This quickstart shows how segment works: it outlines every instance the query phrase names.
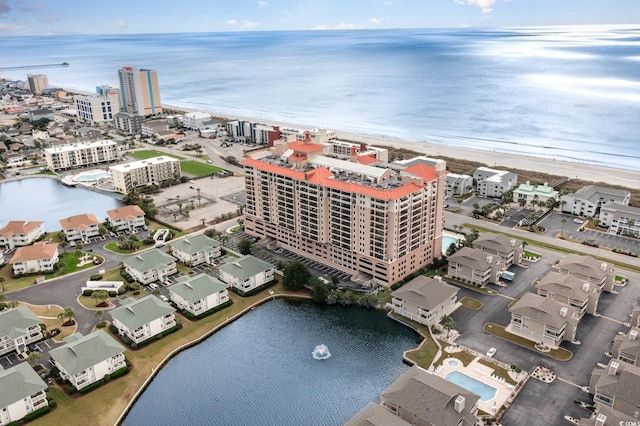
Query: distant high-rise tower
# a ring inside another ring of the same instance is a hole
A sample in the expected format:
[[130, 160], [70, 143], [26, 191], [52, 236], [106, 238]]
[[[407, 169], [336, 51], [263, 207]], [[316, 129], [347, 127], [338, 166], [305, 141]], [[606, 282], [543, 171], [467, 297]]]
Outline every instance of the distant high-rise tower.
[[122, 111], [137, 114], [135, 115], [145, 116], [162, 113], [162, 109], [157, 74], [155, 70], [137, 69], [126, 66], [118, 71], [120, 85], [121, 107]]
[[30, 91], [37, 95], [41, 95], [46, 87], [48, 86], [48, 79], [46, 75], [42, 74], [38, 75], [28, 74], [28, 83]]

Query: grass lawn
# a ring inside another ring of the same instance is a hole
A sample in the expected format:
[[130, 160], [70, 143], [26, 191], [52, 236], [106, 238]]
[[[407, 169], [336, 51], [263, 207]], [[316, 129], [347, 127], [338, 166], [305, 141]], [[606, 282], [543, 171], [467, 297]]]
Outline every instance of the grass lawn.
[[463, 287], [476, 292], [494, 296], [497, 295], [497, 292], [493, 290], [489, 289], [485, 287], [479, 287], [469, 284], [463, 282], [455, 279], [449, 278], [447, 278], [447, 282], [451, 284], [454, 284]]
[[465, 367], [472, 361], [474, 360], [476, 356], [465, 351], [458, 352], [454, 353], [447, 353], [444, 349], [450, 345], [442, 341], [440, 341], [443, 351], [439, 359], [434, 363], [434, 367], [435, 366], [441, 365], [445, 359], [450, 358], [455, 358], [461, 361]]
[[549, 352], [541, 352], [535, 349], [535, 342], [529, 340], [506, 331], [504, 326], [492, 323], [487, 323], [483, 326], [483, 330], [496, 336], [531, 350], [539, 354], [551, 357], [560, 361], [567, 361], [572, 357], [573, 353], [563, 348], [553, 349]]
[[[110, 242], [104, 246], [104, 248], [113, 252], [121, 254], [129, 254], [133, 253], [138, 250], [124, 250], [119, 248], [117, 242]], [[151, 245], [147, 246], [144, 245], [142, 240], [138, 240], [140, 241], [136, 241], [134, 245], [139, 248], [142, 248], [151, 247]]]
[[[91, 262], [81, 266], [78, 266], [79, 260], [72, 251], [67, 253], [61, 253], [59, 261], [64, 263], [64, 268], [55, 272], [49, 274], [45, 274], [45, 277], [48, 279], [54, 278], [63, 275], [90, 268], [97, 265], [95, 265]], [[100, 256], [91, 254], [101, 260], [101, 264], [105, 260]], [[83, 256], [87, 253], [82, 253]]]
[[494, 374], [505, 379], [505, 382], [510, 384], [515, 385], [516, 383], [509, 375], [507, 370], [486, 360], [482, 358], [478, 358], [478, 362], [494, 370], [493, 373]]
[[427, 326], [421, 324], [398, 315], [392, 314], [393, 317], [399, 321], [407, 324], [422, 333], [425, 337], [417, 349], [406, 352], [406, 357], [418, 365], [423, 368], [428, 369], [435, 357], [438, 351], [438, 347], [430, 334]]
[[[53, 393], [59, 405], [55, 410], [45, 416], [33, 421], [32, 425], [48, 425], [52, 424], [110, 426], [114, 424], [129, 402], [151, 373], [167, 355], [177, 348], [204, 336], [232, 316], [248, 308], [253, 304], [265, 298], [271, 297], [266, 290], [256, 295], [245, 298], [229, 293], [230, 298], [234, 301], [232, 305], [196, 322], [192, 322], [177, 313], [176, 318], [183, 325], [182, 329], [137, 351], [126, 350], [125, 356], [132, 364], [131, 371], [125, 376], [111, 381], [96, 391], [87, 394], [72, 398], [62, 394]], [[275, 294], [293, 294], [283, 289], [279, 283], [271, 288]], [[294, 293], [302, 297], [308, 297], [308, 291]]]
[[180, 161], [181, 172], [197, 177], [204, 176], [208, 176], [223, 170], [225, 169], [197, 161], [191, 160]]
[[141, 150], [137, 151], [132, 151], [127, 154], [137, 159], [142, 160], [160, 156], [166, 156], [180, 160], [182, 160], [185, 158], [172, 154], [166, 153], [161, 151], [153, 150]]
[[528, 251], [524, 251], [524, 256], [528, 258], [535, 259], [539, 258], [542, 256], [539, 254], [534, 252]]
[[[61, 321], [57, 317], [58, 314], [63, 311], [63, 308], [57, 305], [33, 305], [19, 301], [19, 305], [27, 306], [45, 325], [47, 330], [50, 330], [54, 328], [61, 328]], [[62, 334], [53, 337], [54, 340], [60, 342], [63, 338]], [[75, 326], [73, 327], [65, 327], [65, 330], [75, 330]], [[65, 333], [67, 336], [72, 333]]]
[[483, 304], [479, 301], [478, 300], [467, 297], [463, 297], [460, 301], [460, 303], [466, 307], [474, 310], [478, 310], [482, 308]]

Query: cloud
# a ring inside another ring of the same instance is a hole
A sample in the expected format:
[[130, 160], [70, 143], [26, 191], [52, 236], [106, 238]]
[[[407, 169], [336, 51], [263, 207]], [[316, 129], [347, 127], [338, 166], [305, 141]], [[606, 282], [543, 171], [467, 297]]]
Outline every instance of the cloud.
[[228, 26], [233, 26], [237, 25], [238, 22], [236, 20], [232, 19], [226, 22]]
[[35, 11], [40, 9], [44, 6], [44, 2], [38, 2], [30, 6], [26, 6], [25, 3], [27, 3], [23, 0], [19, 0], [15, 3], [19, 8], [21, 10], [25, 12], [30, 12]]
[[59, 17], [55, 15], [50, 15], [39, 19], [39, 21], [46, 23], [54, 22], [59, 20]]
[[11, 7], [9, 4], [9, 0], [0, 0], [0, 15], [5, 14], [10, 12], [11, 8]]
[[258, 22], [249, 21], [244, 20], [240, 22], [242, 23], [241, 24], [240, 28], [243, 29], [254, 29], [262, 25], [262, 23]]
[[269, 6], [268, 2], [264, 1], [259, 1], [257, 2], [258, 8], [267, 8]]
[[369, 20], [372, 24], [376, 25], [380, 25], [381, 21], [380, 19], [374, 17]]
[[113, 26], [117, 28], [125, 28], [127, 27], [127, 23], [126, 21], [122, 19], [119, 19], [112, 22], [112, 26]]
[[8, 33], [21, 32], [27, 29], [25, 28], [27, 27], [16, 25], [10, 24], [0, 23], [0, 33]]
[[454, 0], [456, 4], [470, 5], [475, 6], [481, 9], [483, 14], [491, 13], [496, 2], [496, 0]]

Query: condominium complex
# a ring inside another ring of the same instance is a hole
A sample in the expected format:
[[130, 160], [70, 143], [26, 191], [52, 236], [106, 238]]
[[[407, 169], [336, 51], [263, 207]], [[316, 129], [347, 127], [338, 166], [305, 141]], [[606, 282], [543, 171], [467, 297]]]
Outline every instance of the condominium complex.
[[95, 165], [102, 163], [113, 161], [117, 159], [117, 143], [110, 140], [100, 140], [88, 142], [78, 142], [71, 144], [60, 145], [44, 149], [45, 157], [49, 169], [54, 171]]
[[48, 80], [47, 76], [42, 74], [38, 75], [28, 74], [28, 85], [30, 91], [37, 95], [41, 95], [46, 87], [48, 86]]
[[363, 164], [359, 156], [322, 155], [328, 147], [313, 142], [308, 132], [303, 141], [275, 143], [269, 156], [244, 160], [246, 189], [245, 230], [250, 235], [273, 238], [279, 246], [352, 275], [355, 280], [371, 286], [380, 285], [388, 286], [425, 266], [441, 254], [446, 163], [439, 159], [434, 166], [420, 163], [407, 167], [385, 163]]
[[142, 116], [161, 114], [162, 110], [158, 81], [157, 72], [153, 70], [141, 69], [126, 66], [118, 71], [120, 85], [121, 107], [122, 111], [136, 114]]
[[125, 194], [127, 194], [135, 188], [150, 185], [158, 185], [165, 180], [179, 178], [181, 174], [180, 164], [179, 160], [166, 156], [160, 156], [147, 159], [114, 166], [109, 168], [115, 189]]
[[115, 115], [120, 109], [119, 94], [117, 90], [115, 91], [111, 91], [105, 96], [93, 95], [89, 96], [79, 95], [74, 96], [74, 101], [78, 114], [78, 118], [81, 120], [93, 123], [100, 123], [113, 121]]
[[133, 135], [141, 132], [144, 117], [128, 112], [120, 112], [114, 115], [114, 123], [117, 130], [120, 133], [131, 135]]

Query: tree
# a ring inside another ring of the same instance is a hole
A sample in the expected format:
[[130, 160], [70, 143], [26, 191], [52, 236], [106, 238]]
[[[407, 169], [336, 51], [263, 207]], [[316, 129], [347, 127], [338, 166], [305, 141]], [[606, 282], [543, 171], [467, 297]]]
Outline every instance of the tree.
[[311, 274], [308, 270], [305, 265], [300, 262], [295, 261], [290, 263], [284, 268], [283, 275], [283, 285], [285, 289], [290, 290], [297, 290], [303, 288], [309, 281]]
[[104, 302], [109, 296], [107, 291], [103, 290], [97, 290], [92, 293], [92, 297], [96, 300], [96, 306], [100, 305], [99, 304]]
[[4, 284], [6, 280], [6, 278], [4, 277], [0, 277], [0, 281], [1, 291], [4, 292], [5, 290]]
[[39, 360], [42, 356], [42, 354], [38, 351], [31, 351], [28, 356], [27, 360], [31, 362]]
[[564, 226], [567, 221], [567, 219], [563, 217], [561, 220], [562, 226], [562, 234], [564, 234]]
[[159, 289], [154, 289], [152, 292], [153, 295], [155, 296], [159, 296], [160, 294], [161, 293]]
[[94, 314], [97, 319], [98, 317], [98, 320], [102, 320], [101, 319], [104, 314], [104, 311], [102, 310], [98, 310], [94, 312], [96, 313]]
[[64, 320], [65, 316], [64, 311], [61, 312], [57, 314], [57, 320], [58, 318], [61, 322], [61, 324], [64, 324]]
[[65, 240], [62, 240], [59, 244], [60, 247], [63, 248], [63, 251], [67, 251], [65, 250], [68, 246], [69, 248], [69, 242]]
[[328, 286], [316, 277], [312, 277], [309, 282], [312, 287], [311, 296], [313, 301], [318, 302], [325, 302], [329, 293], [329, 289]]
[[440, 321], [440, 325], [442, 325], [447, 331], [447, 337], [448, 339], [449, 335], [450, 330], [454, 329], [456, 325], [455, 320], [454, 322], [453, 318], [448, 315], [444, 315], [441, 319]]
[[6, 295], [4, 294], [0, 294], [0, 303], [4, 303], [6, 300]]
[[65, 319], [66, 318], [67, 318], [69, 323], [71, 324], [75, 323], [74, 322], [73, 318], [75, 317], [75, 313], [73, 309], [70, 307], [65, 307], [62, 313]]
[[247, 255], [251, 253], [252, 243], [251, 241], [247, 239], [242, 239], [238, 244], [238, 248], [239, 252], [243, 255]]

